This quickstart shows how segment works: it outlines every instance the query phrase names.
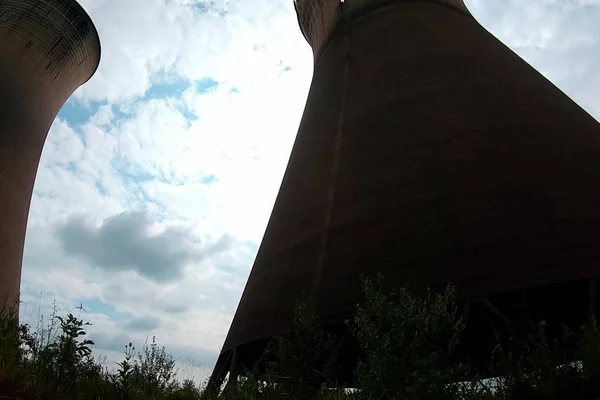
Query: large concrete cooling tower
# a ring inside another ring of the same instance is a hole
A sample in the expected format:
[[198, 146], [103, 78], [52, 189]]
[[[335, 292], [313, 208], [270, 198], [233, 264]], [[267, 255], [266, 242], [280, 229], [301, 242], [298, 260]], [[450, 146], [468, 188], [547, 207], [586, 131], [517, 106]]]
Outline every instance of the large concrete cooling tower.
[[[243, 365], [252, 365], [264, 350], [264, 339], [288, 330], [292, 325], [294, 300], [304, 294], [310, 296], [323, 325], [339, 323], [350, 317], [360, 296], [359, 276], [382, 271], [389, 286], [409, 285], [416, 289], [456, 284], [460, 298], [473, 299], [585, 278], [590, 279], [600, 271], [600, 125], [562, 92], [477, 23], [460, 0], [296, 0], [295, 5], [301, 30], [314, 51], [314, 76], [293, 150], [261, 245], [212, 378]], [[562, 307], [574, 312], [574, 295], [562, 293]], [[576, 306], [587, 312], [586, 298]]]
[[29, 207], [36, 173], [42, 149], [48, 130], [62, 105], [73, 92], [94, 74], [100, 59], [100, 44], [97, 32], [90, 18], [75, 0], [0, 0], [0, 301], [15, 301], [19, 293], [23, 247]]

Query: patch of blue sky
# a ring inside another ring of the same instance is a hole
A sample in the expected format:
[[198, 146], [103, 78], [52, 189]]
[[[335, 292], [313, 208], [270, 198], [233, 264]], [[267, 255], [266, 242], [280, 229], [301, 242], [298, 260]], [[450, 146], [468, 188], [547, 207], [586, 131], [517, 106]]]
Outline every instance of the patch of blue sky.
[[131, 201], [135, 202], [128, 205], [132, 206], [136, 203], [141, 203], [143, 204], [151, 202], [151, 198], [148, 197], [143, 187], [144, 182], [146, 182], [158, 180], [156, 176], [152, 174], [148, 171], [129, 162], [121, 157], [117, 157], [112, 161], [113, 168], [118, 171], [118, 175], [123, 185], [132, 196]]
[[210, 174], [201, 178], [201, 183], [205, 184], [206, 185], [210, 185], [218, 181], [217, 177], [214, 175]]
[[69, 172], [73, 174], [75, 174], [77, 169], [76, 163], [74, 162], [70, 162], [64, 166], [64, 169]]
[[121, 155], [115, 155], [111, 163], [112, 167], [119, 172], [119, 176], [124, 184], [132, 183], [136, 183], [136, 184], [157, 179], [157, 173], [152, 166], [145, 168], [138, 164], [129, 161], [128, 159]]
[[111, 108], [112, 113], [115, 121], [118, 121], [130, 117], [134, 114], [132, 110], [134, 109], [131, 107], [128, 108], [126, 107], [116, 105], [112, 105]]
[[[158, 77], [160, 78], [155, 79], [151, 87], [139, 101], [146, 101], [152, 99], [165, 99], [167, 98], [180, 99], [185, 91], [193, 87], [197, 93], [205, 93], [216, 88], [219, 82], [209, 77], [194, 81], [179, 78], [173, 79], [165, 79]], [[196, 116], [188, 111], [181, 103], [176, 109], [189, 121], [195, 120]]]
[[194, 8], [201, 13], [205, 13], [216, 14], [220, 16], [224, 16], [227, 12], [227, 8], [222, 5], [219, 1], [211, 0], [195, 0], [193, 4], [192, 3], [192, 8]]
[[[205, 78], [194, 82], [184, 79], [179, 78], [169, 79], [158, 77], [142, 97], [136, 100], [136, 102], [142, 102], [154, 99], [159, 99], [172, 98], [179, 99], [185, 91], [191, 87], [194, 87], [198, 93], [205, 93], [215, 88], [219, 83], [211, 78]], [[74, 98], [70, 98], [63, 106], [59, 112], [58, 117], [68, 122], [72, 127], [76, 127], [85, 124], [89, 119], [93, 115], [98, 111], [99, 107], [105, 103], [98, 102], [84, 103]], [[127, 106], [123, 107], [115, 106], [111, 107], [114, 116], [117, 121], [131, 116], [133, 108]], [[180, 110], [184, 116], [190, 120], [195, 119], [195, 116], [189, 113], [182, 106]]]
[[210, 5], [206, 3], [209, 3], [207, 2], [202, 1], [198, 1], [193, 5], [198, 11], [202, 12], [206, 12], [210, 11]]
[[102, 103], [95, 102], [88, 104], [84, 104], [80, 101], [74, 98], [70, 98], [63, 106], [58, 113], [58, 117], [68, 122], [72, 126], [76, 126], [85, 124], [91, 116], [97, 112], [101, 104]]
[[282, 67], [283, 71], [283, 72], [287, 72], [292, 69], [292, 67], [288, 65], [284, 66], [283, 60], [279, 60], [278, 65], [280, 67]]
[[127, 169], [123, 168], [124, 169], [119, 169], [121, 179], [125, 182], [133, 182], [138, 183], [155, 180], [155, 178], [152, 174], [142, 169], [137, 169], [135, 170], [131, 168]]
[[163, 80], [155, 81], [150, 88], [145, 94], [142, 100], [155, 99], [159, 99], [171, 97], [178, 98], [183, 94], [183, 92], [194, 84], [188, 80], [184, 79], [176, 79], [174, 80]]
[[96, 180], [95, 184], [96, 188], [96, 189], [100, 195], [105, 196], [108, 194], [101, 182], [100, 182]]
[[[133, 317], [133, 315], [129, 313], [121, 312], [117, 311], [114, 305], [106, 303], [102, 301], [99, 298], [95, 297], [93, 298], [75, 298], [71, 301], [73, 301], [74, 307], [79, 307], [81, 304], [87, 313], [102, 314], [109, 316], [111, 320], [116, 321], [124, 321], [129, 319]], [[78, 310], [74, 310], [73, 313]]]
[[144, 99], [161, 98], [173, 97], [178, 98], [182, 95], [184, 91], [194, 86], [197, 92], [202, 93], [207, 91], [217, 86], [218, 82], [213, 79], [208, 77], [195, 81], [191, 81], [186, 79], [176, 78], [159, 78], [154, 79], [153, 83], [149, 90], [145, 94]]

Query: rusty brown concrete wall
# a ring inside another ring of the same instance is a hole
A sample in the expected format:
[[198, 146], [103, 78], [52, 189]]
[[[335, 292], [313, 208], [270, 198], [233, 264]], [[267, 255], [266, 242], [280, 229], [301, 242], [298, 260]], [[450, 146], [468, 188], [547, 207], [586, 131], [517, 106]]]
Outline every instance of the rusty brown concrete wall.
[[[260, 248], [217, 365], [224, 365], [225, 356], [234, 347], [284, 332], [291, 327], [294, 300], [303, 294], [311, 295], [322, 323], [341, 321], [350, 316], [359, 297], [359, 275], [382, 271], [391, 286], [408, 284], [415, 288], [438, 287], [450, 282], [457, 285], [460, 297], [471, 297], [600, 274], [600, 192], [595, 188], [600, 179], [600, 125], [562, 92], [490, 34], [467, 13], [432, 1], [390, 1], [378, 8], [355, 14], [322, 48], [318, 48], [313, 80], [299, 130], [275, 205]], [[342, 7], [337, 0], [313, 2], [322, 9]]]
[[48, 130], [60, 108], [71, 94], [94, 74], [100, 59], [100, 44], [97, 32], [90, 18], [75, 0], [0, 0], [0, 299], [16, 299], [19, 293], [23, 249], [28, 212], [37, 168], [42, 149]]
[[[321, 0], [293, 0], [300, 28], [304, 36], [311, 46], [315, 56], [315, 61], [319, 56], [322, 49], [331, 38], [337, 34], [337, 30], [344, 24], [347, 17], [354, 17], [374, 9], [380, 8], [391, 3], [421, 1], [429, 1], [449, 7], [466, 14], [470, 15], [462, 0], [346, 0], [343, 6], [340, 5], [341, 1]], [[348, 12], [342, 11], [345, 7]]]

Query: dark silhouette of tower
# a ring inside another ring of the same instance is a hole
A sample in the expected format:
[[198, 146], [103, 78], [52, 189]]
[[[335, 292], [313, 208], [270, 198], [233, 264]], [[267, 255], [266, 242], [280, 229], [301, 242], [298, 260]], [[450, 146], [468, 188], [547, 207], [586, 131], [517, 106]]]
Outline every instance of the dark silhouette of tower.
[[90, 18], [76, 0], [0, 0], [0, 304], [4, 301], [13, 302], [18, 298], [25, 231], [34, 182], [43, 145], [48, 131], [59, 110], [70, 95], [94, 74], [100, 59], [100, 44], [97, 32]]
[[569, 315], [583, 317], [596, 309], [595, 278], [600, 272], [600, 160], [600, 125], [561, 91], [478, 24], [459, 0], [296, 0], [295, 5], [301, 30], [314, 51], [314, 75], [300, 127], [267, 229], [212, 378], [219, 381], [230, 369], [235, 376], [241, 365], [250, 366], [261, 356], [266, 339], [291, 329], [295, 299], [307, 293], [323, 326], [333, 326], [350, 317], [360, 296], [359, 276], [382, 270], [387, 286], [409, 285], [417, 291], [427, 287], [440, 288], [452, 282], [470, 310], [473, 301], [509, 324], [518, 322], [517, 304], [524, 296], [530, 300], [529, 317], [544, 316], [547, 320], [558, 314], [549, 310], [558, 300]]

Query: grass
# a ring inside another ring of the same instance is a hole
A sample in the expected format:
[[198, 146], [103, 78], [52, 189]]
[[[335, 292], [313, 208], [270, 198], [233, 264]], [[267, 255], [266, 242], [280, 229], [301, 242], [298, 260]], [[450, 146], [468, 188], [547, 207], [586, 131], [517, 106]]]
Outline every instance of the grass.
[[415, 296], [405, 287], [393, 294], [381, 290], [381, 277], [363, 280], [364, 300], [358, 307], [354, 320], [347, 323], [363, 354], [354, 374], [355, 391], [351, 393], [337, 385], [335, 363], [330, 362], [335, 351], [335, 342], [323, 333], [307, 301], [299, 302], [296, 308], [296, 325], [293, 331], [273, 339], [267, 349], [268, 361], [261, 370], [243, 371], [237, 382], [218, 394], [206, 391], [191, 381], [178, 381], [174, 358], [153, 339], [137, 350], [132, 343], [125, 344], [123, 358], [114, 371], [107, 369], [103, 360], [93, 357], [94, 342], [88, 338], [86, 328], [90, 324], [70, 314], [62, 317], [53, 312], [46, 324], [35, 330], [18, 322], [15, 314], [5, 310], [0, 316], [0, 398], [23, 399], [79, 399], [83, 400], [118, 399], [236, 400], [241, 399], [356, 399], [360, 400], [397, 399], [589, 399], [600, 397], [600, 332], [595, 320], [591, 320], [576, 333], [565, 329], [561, 338], [549, 339], [544, 323], [533, 325], [530, 336], [510, 349], [497, 347], [488, 360], [496, 378], [482, 380], [465, 366], [451, 361], [452, 353], [459, 343], [464, 326], [457, 312], [454, 291], [450, 287], [443, 293]]

